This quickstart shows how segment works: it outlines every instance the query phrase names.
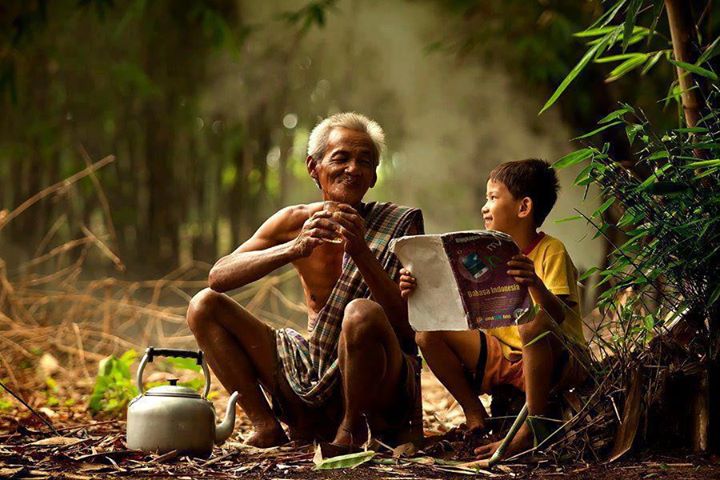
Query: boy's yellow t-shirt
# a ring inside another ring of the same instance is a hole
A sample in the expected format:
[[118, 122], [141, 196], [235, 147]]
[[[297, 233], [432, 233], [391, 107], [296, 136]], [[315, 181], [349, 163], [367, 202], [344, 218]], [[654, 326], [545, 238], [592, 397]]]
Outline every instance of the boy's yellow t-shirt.
[[[584, 347], [586, 343], [583, 332], [577, 279], [578, 277], [577, 271], [570, 257], [561, 241], [547, 234], [540, 234], [544, 235], [531, 251], [525, 254], [534, 262], [535, 271], [537, 275], [543, 282], [548, 290], [566, 303], [567, 307], [564, 320], [559, 326], [568, 339]], [[507, 358], [518, 355], [522, 348], [522, 343], [517, 326], [510, 326], [485, 330], [487, 333], [499, 339], [502, 344], [503, 355]]]

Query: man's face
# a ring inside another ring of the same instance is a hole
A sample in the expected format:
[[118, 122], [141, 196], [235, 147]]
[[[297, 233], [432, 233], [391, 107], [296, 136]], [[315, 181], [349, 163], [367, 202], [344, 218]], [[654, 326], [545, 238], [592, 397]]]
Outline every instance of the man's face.
[[330, 133], [326, 150], [322, 159], [318, 161], [308, 158], [308, 169], [310, 174], [318, 183], [323, 193], [323, 199], [354, 205], [360, 203], [368, 189], [374, 186], [376, 179], [376, 171], [377, 163], [375, 147], [369, 135], [363, 132], [342, 128], [333, 128]]
[[483, 218], [486, 229], [494, 230], [510, 234], [517, 226], [521, 213], [522, 200], [515, 199], [504, 183], [491, 180], [487, 181], [486, 196], [486, 202], [482, 209]]

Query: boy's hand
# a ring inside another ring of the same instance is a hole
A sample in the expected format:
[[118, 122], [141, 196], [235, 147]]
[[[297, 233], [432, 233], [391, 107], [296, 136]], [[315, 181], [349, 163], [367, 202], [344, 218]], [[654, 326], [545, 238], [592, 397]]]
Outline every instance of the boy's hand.
[[512, 259], [507, 263], [508, 269], [507, 274], [513, 277], [518, 284], [525, 285], [529, 287], [541, 287], [542, 282], [536, 274], [533, 261], [525, 255], [519, 254], [512, 257]]
[[403, 268], [399, 271], [401, 275], [399, 285], [401, 296], [403, 299], [407, 299], [412, 292], [416, 289], [417, 283], [415, 278], [408, 269]]

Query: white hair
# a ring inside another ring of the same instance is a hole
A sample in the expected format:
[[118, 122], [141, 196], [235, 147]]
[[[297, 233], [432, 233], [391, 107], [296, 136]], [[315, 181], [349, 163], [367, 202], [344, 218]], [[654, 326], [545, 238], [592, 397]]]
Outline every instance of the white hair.
[[346, 128], [351, 130], [363, 132], [369, 135], [375, 147], [376, 153], [376, 159], [378, 163], [381, 155], [385, 147], [385, 136], [382, 127], [376, 122], [361, 114], [353, 112], [345, 112], [332, 115], [323, 120], [313, 128], [308, 141], [308, 155], [318, 162], [325, 154], [330, 133], [333, 128]]

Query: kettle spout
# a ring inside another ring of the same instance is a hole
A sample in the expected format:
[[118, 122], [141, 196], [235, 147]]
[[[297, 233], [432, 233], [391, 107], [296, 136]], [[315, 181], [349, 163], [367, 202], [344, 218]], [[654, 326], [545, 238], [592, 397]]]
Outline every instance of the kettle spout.
[[235, 408], [239, 392], [234, 392], [231, 396], [228, 403], [225, 415], [225, 417], [220, 424], [216, 425], [215, 434], [215, 443], [219, 444], [225, 441], [231, 434], [234, 428], [235, 418]]

